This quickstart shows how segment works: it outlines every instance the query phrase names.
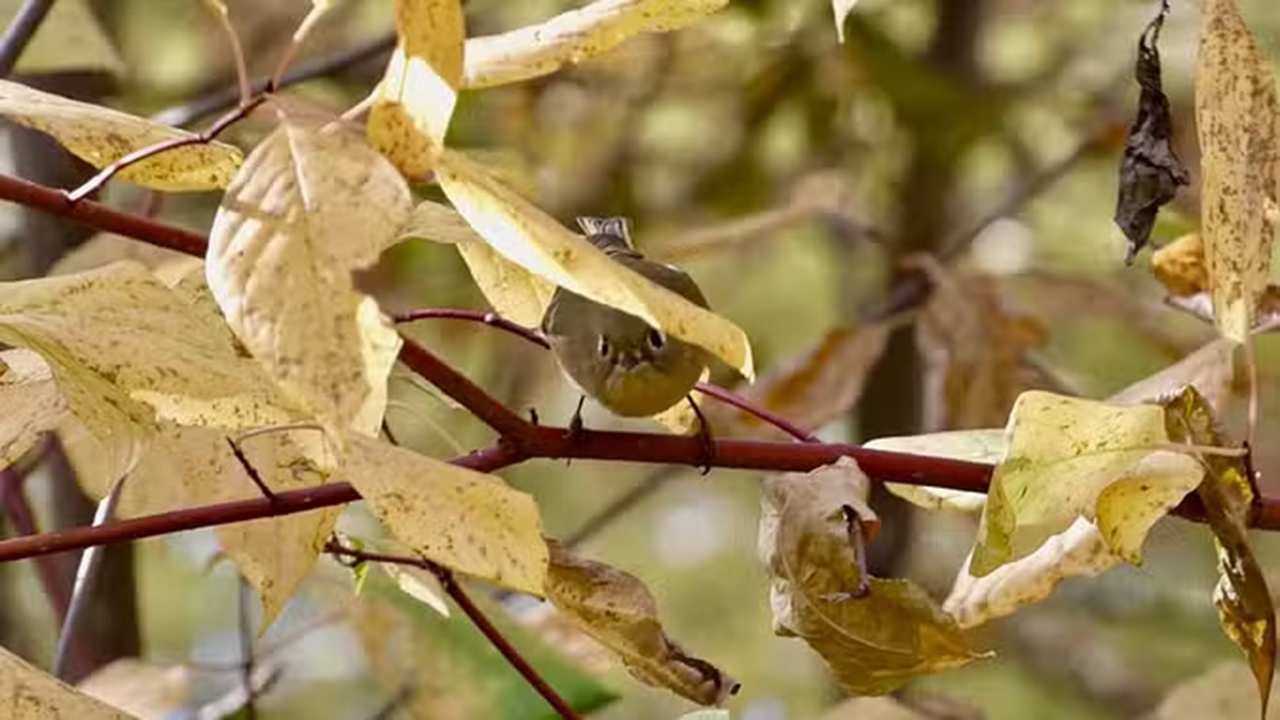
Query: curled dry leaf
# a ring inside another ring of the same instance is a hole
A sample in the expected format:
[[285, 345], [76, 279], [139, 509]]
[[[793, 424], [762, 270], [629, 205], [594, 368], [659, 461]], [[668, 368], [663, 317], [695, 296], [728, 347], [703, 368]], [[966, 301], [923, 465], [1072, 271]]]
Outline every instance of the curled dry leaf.
[[1119, 176], [1119, 190], [1115, 220], [1130, 242], [1126, 262], [1130, 262], [1148, 242], [1160, 207], [1173, 199], [1179, 186], [1189, 184], [1190, 174], [1175, 152], [1172, 143], [1173, 126], [1169, 102], [1163, 91], [1158, 46], [1159, 33], [1170, 8], [1166, 0], [1140, 36], [1135, 71], [1135, 76], [1141, 88], [1138, 112], [1127, 136]]
[[[982, 429], [953, 431], [914, 436], [879, 438], [864, 442], [864, 448], [992, 464], [998, 463], [1006, 452], [1007, 442], [1005, 431], [1001, 429]], [[928, 510], [954, 510], [964, 512], [980, 512], [986, 505], [986, 494], [927, 486], [908, 485], [897, 483], [884, 483], [886, 490]]]
[[1152, 271], [1159, 282], [1174, 296], [1191, 296], [1209, 290], [1209, 282], [1204, 253], [1204, 245], [1200, 234], [1193, 233], [1183, 236], [1155, 251], [1151, 257]]
[[237, 337], [275, 380], [335, 430], [344, 431], [359, 419], [367, 427], [370, 398], [385, 389], [388, 370], [400, 343], [397, 333], [383, 322], [371, 299], [355, 291], [350, 273], [373, 263], [394, 240], [412, 209], [408, 187], [397, 170], [360, 138], [335, 125], [316, 127], [288, 119], [252, 152], [224, 198], [212, 228], [206, 262], [207, 283]]
[[188, 667], [181, 665], [164, 666], [135, 658], [122, 658], [98, 669], [77, 684], [79, 691], [127, 712], [142, 720], [159, 720], [181, 714], [186, 708], [191, 695], [192, 673]]
[[370, 144], [389, 159], [406, 177], [416, 180], [425, 179], [443, 146], [463, 72], [464, 18], [460, 0], [396, 0], [397, 45], [389, 62], [384, 78], [375, 91], [367, 125], [367, 135]]
[[738, 683], [711, 663], [688, 654], [666, 635], [658, 618], [656, 601], [644, 584], [634, 576], [604, 564], [576, 556], [562, 546], [551, 543], [551, 563], [544, 588], [547, 598], [591, 636], [616, 653], [633, 676], [646, 684], [669, 689], [695, 702], [705, 705], [720, 705], [738, 690]]
[[1112, 552], [1134, 563], [1139, 560], [1142, 540], [1150, 526], [1196, 487], [1204, 473], [1194, 458], [1165, 450], [1169, 444], [1161, 408], [1148, 405], [1124, 407], [1037, 391], [1022, 394], [1010, 414], [1008, 451], [994, 472], [971, 564], [972, 573], [981, 578], [1004, 564], [1029, 555], [1051, 536], [1064, 531], [1079, 517], [1095, 518]]
[[845, 687], [856, 694], [883, 694], [920, 675], [959, 667], [985, 656], [972, 649], [960, 629], [924, 591], [908, 581], [863, 577], [857, 556], [855, 534], [864, 529], [848, 517], [874, 518], [864, 503], [870, 482], [850, 458], [842, 458], [838, 463], [804, 474], [794, 473], [764, 479], [758, 551], [770, 574], [770, 596], [775, 634], [800, 637], [825, 659]]
[[[1277, 648], [1275, 610], [1264, 572], [1249, 544], [1248, 529], [1254, 508], [1255, 492], [1246, 458], [1207, 454], [1201, 458], [1208, 471], [1197, 492], [1216, 542], [1220, 579], [1214, 593], [1214, 601], [1223, 630], [1244, 652], [1255, 677], [1261, 701], [1262, 715], [1266, 714], [1274, 674]], [[1176, 441], [1203, 446], [1219, 446], [1222, 442], [1211, 407], [1193, 388], [1188, 387], [1166, 403], [1166, 418], [1170, 434]]]
[[1280, 157], [1277, 138], [1277, 95], [1268, 60], [1258, 49], [1235, 0], [1206, 0], [1201, 7], [1201, 32], [1196, 74], [1196, 117], [1201, 151], [1202, 235], [1217, 327], [1223, 335], [1243, 343], [1252, 325], [1256, 303], [1266, 287], [1274, 229], [1264, 209], [1274, 204], [1277, 196], [1277, 162]]
[[630, 313], [673, 336], [706, 349], [749, 379], [754, 375], [750, 345], [745, 333], [730, 321], [704, 309], [621, 265], [487, 174], [482, 168], [458, 152], [445, 150], [436, 173], [442, 187], [455, 207], [498, 253], [540, 277], [583, 296]]
[[474, 38], [467, 41], [463, 86], [472, 89], [511, 83], [549, 74], [561, 68], [607, 52], [638, 33], [673, 31], [694, 23], [725, 6], [729, 0], [597, 0], [582, 8], [566, 12], [540, 24], [497, 35]]
[[[196, 137], [190, 133], [104, 107], [81, 102], [39, 91], [17, 83], [0, 80], [0, 113], [17, 123], [49, 135], [75, 155], [96, 168], [105, 168], [131, 152], [173, 139]], [[242, 155], [234, 146], [212, 142], [187, 146], [165, 152], [124, 169], [117, 176], [153, 189], [169, 191], [211, 190], [226, 187], [240, 166]]]
[[0, 647], [0, 707], [5, 708], [5, 717], [9, 720], [49, 720], [53, 718], [75, 718], [79, 720], [132, 720], [130, 715], [96, 699], [80, 692], [32, 666], [17, 656]]
[[548, 554], [536, 504], [527, 494], [514, 490], [498, 478], [462, 468], [366, 437], [354, 436], [342, 472], [396, 539], [423, 557], [448, 568], [535, 595], [541, 595], [547, 570]]
[[1039, 602], [1049, 596], [1061, 581], [1069, 577], [1090, 577], [1101, 573], [1121, 562], [1121, 558], [1111, 552], [1096, 525], [1079, 516], [1064, 532], [1051, 536], [1031, 554], [1003, 565], [985, 576], [976, 577], [970, 573], [971, 556], [962, 566], [943, 607], [962, 627], [970, 628], [1013, 613], [1021, 607]]

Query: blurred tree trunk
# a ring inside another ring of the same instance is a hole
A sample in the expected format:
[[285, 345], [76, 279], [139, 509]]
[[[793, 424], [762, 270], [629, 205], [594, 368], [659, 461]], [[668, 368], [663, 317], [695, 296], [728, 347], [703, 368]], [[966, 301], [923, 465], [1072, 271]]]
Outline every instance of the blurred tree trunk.
[[[966, 154], [928, 136], [937, 126], [914, 124], [913, 155], [902, 184], [897, 205], [900, 213], [896, 244], [889, 248], [889, 262], [896, 265], [901, 259], [912, 254], [932, 252], [949, 230], [951, 199], [958, 169]], [[855, 412], [856, 427], [863, 438], [913, 434], [922, 432], [923, 400], [923, 365], [911, 327], [902, 327], [893, 334], [882, 357], [869, 376], [864, 394]], [[975, 57], [984, 17], [984, 0], [937, 3], [938, 18], [926, 59], [931, 71], [961, 86], [974, 85], [977, 73]], [[875, 575], [897, 576], [907, 555], [912, 531], [911, 505], [889, 494], [878, 483], [873, 489], [872, 502], [883, 522], [883, 532], [869, 550], [870, 569]], [[944, 115], [935, 119], [939, 123], [948, 122]]]

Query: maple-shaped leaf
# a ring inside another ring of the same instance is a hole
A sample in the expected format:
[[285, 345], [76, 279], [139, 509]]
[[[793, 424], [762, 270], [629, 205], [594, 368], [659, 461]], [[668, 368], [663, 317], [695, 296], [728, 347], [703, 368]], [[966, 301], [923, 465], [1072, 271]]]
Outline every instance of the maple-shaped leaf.
[[874, 518], [865, 504], [870, 482], [850, 458], [805, 474], [796, 473], [766, 477], [763, 488], [759, 551], [770, 575], [770, 600], [776, 634], [799, 637], [823, 657], [847, 689], [858, 694], [884, 694], [920, 675], [958, 668], [986, 655], [973, 649], [959, 627], [924, 590], [907, 581], [863, 577], [857, 555], [863, 523]]

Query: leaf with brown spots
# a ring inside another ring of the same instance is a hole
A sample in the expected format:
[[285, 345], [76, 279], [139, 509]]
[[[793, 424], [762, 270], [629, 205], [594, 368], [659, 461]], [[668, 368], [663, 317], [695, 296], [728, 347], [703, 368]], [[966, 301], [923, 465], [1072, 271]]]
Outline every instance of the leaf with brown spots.
[[420, 556], [451, 569], [527, 593], [541, 595], [547, 568], [548, 553], [536, 504], [527, 494], [514, 490], [497, 477], [468, 470], [367, 437], [353, 436], [340, 474], [354, 486], [394, 537]]
[[52, 370], [39, 354], [25, 349], [13, 349], [0, 352], [0, 413], [0, 464], [9, 465], [28, 451], [44, 433], [56, 429], [68, 414], [67, 404], [53, 377]]
[[871, 483], [850, 457], [807, 473], [792, 473], [764, 478], [758, 550], [770, 576], [770, 600], [775, 634], [800, 637], [825, 660], [846, 688], [856, 694], [884, 694], [919, 676], [960, 667], [986, 656], [973, 650], [960, 629], [924, 590], [906, 580], [886, 580], [865, 575], [865, 557], [859, 555], [865, 533], [875, 520], [865, 502]]
[[384, 249], [394, 243], [412, 208], [408, 187], [396, 169], [355, 134], [333, 124], [321, 128], [288, 118], [253, 151], [225, 196], [212, 227], [206, 261], [207, 283], [237, 337], [275, 380], [333, 430], [341, 433], [356, 424], [363, 433], [375, 432], [380, 423], [387, 377], [399, 347], [399, 336], [384, 322], [373, 299], [356, 291], [350, 274], [375, 262]]
[[463, 12], [459, 0], [396, 0], [396, 25], [398, 42], [390, 60], [384, 77], [375, 92], [367, 124], [367, 140], [407, 177], [413, 180], [425, 180], [443, 147], [462, 77], [465, 33]]
[[[1273, 680], [1277, 649], [1275, 609], [1264, 572], [1249, 544], [1248, 528], [1253, 515], [1256, 496], [1248, 462], [1244, 458], [1219, 455], [1205, 455], [1200, 458], [1208, 470], [1197, 490], [1207, 521], [1215, 536], [1220, 578], [1214, 593], [1214, 601], [1223, 630], [1244, 652], [1255, 677], [1261, 701], [1261, 717], [1265, 717]], [[1194, 388], [1188, 387], [1165, 404], [1166, 420], [1170, 436], [1177, 442], [1214, 447], [1222, 445], [1213, 410]]]
[[1266, 288], [1274, 229], [1265, 209], [1277, 202], [1277, 162], [1280, 157], [1277, 136], [1277, 94], [1268, 59], [1259, 51], [1235, 0], [1205, 0], [1201, 9], [1201, 33], [1196, 75], [1196, 117], [1201, 151], [1202, 235], [1216, 324], [1222, 334], [1243, 344], [1251, 327], [1258, 300]]
[[8, 720], [60, 720], [64, 718], [74, 718], [78, 720], [132, 720], [130, 715], [78, 691], [55, 678], [41, 671], [7, 650], [0, 648], [0, 713]]
[[[173, 139], [196, 137], [190, 133], [104, 107], [81, 102], [39, 91], [15, 82], [0, 80], [0, 114], [15, 122], [51, 136], [70, 152], [96, 168], [105, 168], [131, 152]], [[242, 155], [236, 147], [217, 142], [187, 146], [164, 152], [123, 169], [117, 176], [150, 188], [172, 192], [210, 190], [226, 187], [240, 166]]]
[[690, 700], [705, 705], [719, 705], [738, 690], [738, 683], [711, 663], [688, 654], [667, 636], [658, 618], [657, 603], [647, 587], [633, 575], [601, 563], [576, 556], [559, 544], [551, 543], [551, 563], [545, 583], [546, 597], [589, 635], [617, 654], [633, 677], [649, 685], [667, 688]]
[[473, 89], [511, 83], [550, 74], [567, 65], [578, 63], [611, 50], [634, 35], [645, 32], [668, 32], [687, 26], [724, 7], [729, 0], [598, 0], [581, 8], [565, 12], [543, 23], [497, 35], [472, 38], [466, 42], [463, 87]]

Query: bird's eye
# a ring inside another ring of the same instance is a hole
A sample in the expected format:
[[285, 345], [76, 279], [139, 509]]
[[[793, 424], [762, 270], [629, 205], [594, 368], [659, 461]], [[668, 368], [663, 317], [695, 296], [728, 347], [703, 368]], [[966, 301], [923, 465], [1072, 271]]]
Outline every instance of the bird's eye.
[[659, 330], [651, 328], [648, 332], [646, 338], [649, 347], [653, 350], [661, 350], [665, 345], [666, 340], [664, 334]]
[[610, 355], [611, 347], [607, 339], [603, 334], [598, 337], [598, 343], [597, 350], [601, 358], [608, 358]]

